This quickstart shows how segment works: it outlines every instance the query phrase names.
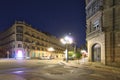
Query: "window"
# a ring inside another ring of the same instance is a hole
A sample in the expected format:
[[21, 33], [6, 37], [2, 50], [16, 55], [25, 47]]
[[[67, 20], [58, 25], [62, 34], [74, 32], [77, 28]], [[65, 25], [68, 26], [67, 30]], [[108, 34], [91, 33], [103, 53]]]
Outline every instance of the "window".
[[44, 57], [44, 53], [42, 53], [42, 57]]
[[14, 43], [11, 47], [14, 48], [15, 48], [15, 47]]
[[91, 6], [87, 6], [86, 10], [87, 18], [91, 17], [92, 16], [103, 7], [101, 7], [103, 4], [102, 0], [95, 0], [89, 5]]
[[16, 40], [18, 41], [22, 41], [23, 39], [23, 35], [21, 34], [16, 34]]
[[98, 30], [99, 28], [99, 20], [95, 21], [93, 24], [93, 28], [94, 30]]
[[42, 51], [44, 51], [44, 48], [42, 48]]
[[23, 33], [23, 26], [17, 26], [16, 28], [16, 32], [19, 33]]
[[33, 47], [32, 45], [32, 49], [35, 49], [34, 45]]
[[38, 48], [37, 46], [37, 50], [40, 50], [39, 46]]
[[22, 44], [18, 44], [18, 48], [22, 48]]

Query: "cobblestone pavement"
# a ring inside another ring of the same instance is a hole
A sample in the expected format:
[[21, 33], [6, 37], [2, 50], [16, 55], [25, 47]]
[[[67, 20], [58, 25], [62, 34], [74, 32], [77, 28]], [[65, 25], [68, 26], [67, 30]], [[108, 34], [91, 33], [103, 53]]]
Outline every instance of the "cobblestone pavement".
[[83, 63], [76, 60], [77, 61], [70, 61], [67, 63], [61, 60], [21, 60], [7, 59], [3, 60], [4, 59], [0, 60], [0, 80], [120, 80], [120, 69], [118, 68], [111, 67], [102, 65], [103, 64], [97, 63], [93, 63], [85, 62]]

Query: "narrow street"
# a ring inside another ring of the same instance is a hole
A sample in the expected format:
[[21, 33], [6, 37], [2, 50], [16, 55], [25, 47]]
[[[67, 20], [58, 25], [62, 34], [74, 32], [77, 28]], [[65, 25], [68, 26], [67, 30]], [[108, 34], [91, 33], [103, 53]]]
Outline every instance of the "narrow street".
[[108, 67], [100, 66], [96, 66], [93, 64], [80, 64], [77, 66], [73, 66], [72, 64], [67, 65], [58, 60], [19, 60], [0, 60], [0, 80], [120, 80], [120, 71], [115, 69], [118, 69], [116, 68], [112, 68], [114, 69]]

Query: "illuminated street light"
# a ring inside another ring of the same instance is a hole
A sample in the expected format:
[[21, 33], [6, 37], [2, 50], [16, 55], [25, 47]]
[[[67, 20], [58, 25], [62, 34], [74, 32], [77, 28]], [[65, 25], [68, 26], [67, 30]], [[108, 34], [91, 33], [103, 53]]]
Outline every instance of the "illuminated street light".
[[69, 58], [68, 53], [68, 45], [73, 43], [73, 39], [69, 36], [66, 36], [60, 40], [62, 43], [66, 45], [66, 52], [65, 50], [66, 56], [66, 62], [68, 62], [68, 56]]

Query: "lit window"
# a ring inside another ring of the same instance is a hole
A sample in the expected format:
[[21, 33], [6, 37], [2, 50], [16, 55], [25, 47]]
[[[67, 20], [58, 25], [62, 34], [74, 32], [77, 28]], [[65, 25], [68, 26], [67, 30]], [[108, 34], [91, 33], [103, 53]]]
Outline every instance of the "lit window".
[[22, 44], [18, 44], [18, 48], [22, 48]]

